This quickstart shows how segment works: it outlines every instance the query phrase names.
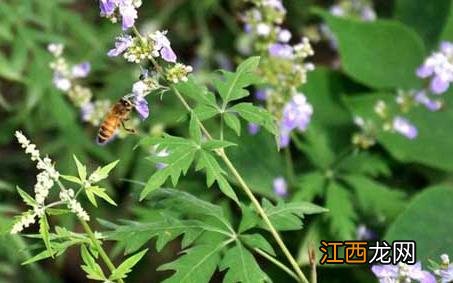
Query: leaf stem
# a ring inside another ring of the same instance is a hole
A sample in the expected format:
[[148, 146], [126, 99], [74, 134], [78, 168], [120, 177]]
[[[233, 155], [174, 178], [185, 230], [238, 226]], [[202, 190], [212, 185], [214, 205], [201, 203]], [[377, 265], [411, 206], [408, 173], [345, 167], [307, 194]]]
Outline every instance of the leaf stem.
[[256, 252], [274, 264], [280, 268], [296, 280], [300, 280], [299, 279], [296, 274], [292, 271], [285, 265], [279, 261], [275, 258], [258, 248], [254, 248], [255, 253]]

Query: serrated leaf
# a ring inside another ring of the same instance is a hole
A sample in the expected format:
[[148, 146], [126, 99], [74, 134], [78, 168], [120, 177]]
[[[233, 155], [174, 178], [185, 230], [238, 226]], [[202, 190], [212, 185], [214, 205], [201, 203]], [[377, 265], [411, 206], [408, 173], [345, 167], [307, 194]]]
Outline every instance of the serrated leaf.
[[309, 172], [299, 177], [296, 184], [297, 190], [292, 200], [301, 200], [310, 202], [318, 196], [323, 196], [324, 194], [325, 188], [327, 184], [327, 177], [319, 171], [312, 171], [314, 172]]
[[232, 199], [237, 203], [240, 203], [234, 191], [224, 176], [227, 173], [221, 168], [216, 159], [212, 154], [204, 150], [201, 150], [197, 164], [196, 170], [200, 170], [205, 169], [206, 175], [206, 183], [208, 187], [211, 187], [215, 180], [223, 193]]
[[356, 225], [355, 226], [355, 221], [357, 217], [352, 204], [352, 197], [349, 191], [341, 185], [332, 181], [327, 188], [326, 201], [326, 206], [329, 210], [329, 217], [331, 230], [338, 239], [339, 240], [344, 240], [351, 239], [354, 237]]
[[360, 174], [367, 175], [373, 177], [386, 176], [390, 176], [391, 172], [390, 168], [387, 164], [380, 156], [376, 154], [372, 154], [368, 152], [361, 152], [359, 153], [350, 155], [343, 160], [338, 166], [339, 170], [345, 171], [354, 174]]
[[109, 278], [109, 280], [113, 281], [126, 278], [127, 273], [131, 272], [133, 267], [137, 264], [146, 253], [149, 250], [147, 249], [144, 250], [132, 256], [127, 259], [116, 268], [112, 273]]
[[270, 243], [260, 234], [245, 234], [239, 236], [241, 241], [252, 249], [257, 248], [258, 248], [274, 256], [276, 256], [275, 252]]
[[[293, 202], [285, 203], [281, 201], [274, 205], [266, 199], [263, 199], [262, 204], [266, 214], [269, 218], [271, 222], [277, 230], [285, 231], [288, 230], [300, 230], [303, 226], [301, 219], [303, 219], [305, 215], [317, 214], [326, 212], [329, 210], [308, 202]], [[261, 226], [267, 229], [265, 224], [263, 222]]]
[[84, 183], [77, 177], [68, 175], [61, 175], [59, 176], [63, 178], [63, 179], [73, 183], [80, 184]]
[[96, 183], [107, 178], [111, 170], [118, 164], [119, 160], [116, 160], [102, 167], [99, 167], [90, 175], [89, 180], [92, 184]]
[[86, 180], [87, 175], [87, 171], [86, 166], [85, 166], [79, 161], [75, 155], [73, 155], [73, 158], [75, 161], [79, 176], [80, 180], [84, 181], [85, 180]]
[[241, 124], [239, 119], [236, 115], [232, 113], [227, 112], [222, 114], [225, 124], [230, 128], [236, 133], [236, 135], [240, 136], [241, 132]]
[[268, 111], [261, 107], [255, 106], [251, 103], [238, 103], [229, 109], [238, 113], [241, 117], [249, 122], [257, 124], [265, 128], [266, 130], [275, 135], [277, 134], [277, 128], [275, 123], [274, 118]]
[[234, 283], [238, 282], [247, 283], [270, 282], [272, 281], [260, 268], [252, 254], [239, 242], [236, 246], [228, 250], [225, 255], [218, 268], [222, 271], [227, 270], [226, 274], [223, 281], [225, 283]]
[[49, 236], [49, 230], [50, 228], [47, 219], [46, 215], [44, 213], [40, 219], [39, 223], [40, 225], [39, 232], [42, 238], [47, 250], [48, 250], [49, 254], [53, 257], [54, 252], [53, 252]]
[[326, 131], [322, 128], [313, 126], [312, 124], [304, 134], [304, 137], [306, 142], [302, 144], [296, 144], [300, 150], [304, 152], [313, 164], [319, 168], [325, 170], [330, 168], [336, 160], [336, 156], [334, 152], [330, 143], [331, 142], [328, 136]]
[[194, 108], [194, 112], [197, 116], [200, 121], [203, 121], [211, 118], [219, 114], [219, 109], [211, 105], [202, 104], [200, 105], [199, 105]]
[[224, 109], [228, 102], [242, 98], [248, 96], [249, 92], [246, 90], [244, 88], [253, 84], [259, 81], [258, 77], [254, 73], [259, 63], [259, 57], [251, 57], [240, 64], [237, 69], [235, 73], [230, 72], [226, 71], [223, 72], [224, 80], [215, 80], [214, 84], [223, 100]]
[[158, 268], [159, 271], [166, 270], [175, 270], [176, 272], [169, 278], [163, 281], [166, 283], [191, 283], [195, 282], [200, 283], [208, 283], [215, 271], [220, 260], [220, 251], [225, 246], [225, 242], [215, 245], [198, 245], [190, 249], [184, 251], [184, 255], [180, 256], [177, 260], [163, 265]]
[[206, 150], [210, 150], [212, 151], [217, 149], [229, 147], [233, 146], [237, 146], [237, 144], [228, 141], [222, 140], [211, 140], [207, 141], [202, 144], [202, 148]]
[[21, 187], [16, 186], [16, 188], [19, 194], [23, 200], [26, 204], [32, 207], [35, 207], [37, 204], [36, 200], [27, 193], [21, 189], [19, 188]]
[[98, 186], [89, 186], [91, 187], [87, 187], [86, 190], [103, 199], [112, 205], [117, 206], [117, 205], [114, 200], [110, 198], [106, 192], [106, 189]]
[[107, 279], [104, 274], [100, 266], [96, 262], [85, 245], [81, 245], [81, 256], [84, 263], [84, 265], [81, 265], [82, 269], [87, 273], [87, 278], [90, 279], [101, 281], [105, 281]]

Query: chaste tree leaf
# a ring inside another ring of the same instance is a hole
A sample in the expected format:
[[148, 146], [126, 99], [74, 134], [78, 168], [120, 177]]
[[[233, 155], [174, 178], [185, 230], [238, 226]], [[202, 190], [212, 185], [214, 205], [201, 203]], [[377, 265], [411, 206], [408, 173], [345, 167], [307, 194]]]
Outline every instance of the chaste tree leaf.
[[239, 103], [229, 109], [229, 111], [233, 111], [238, 113], [241, 117], [251, 123], [254, 123], [263, 126], [266, 130], [275, 135], [277, 134], [277, 129], [274, 118], [268, 111], [261, 107], [254, 106], [252, 103]]
[[128, 273], [132, 271], [132, 267], [134, 267], [142, 258], [146, 253], [148, 250], [146, 249], [130, 257], [123, 262], [114, 270], [113, 271], [109, 278], [110, 281], [113, 281], [126, 278]]
[[354, 210], [351, 200], [352, 196], [346, 188], [340, 184], [335, 182], [331, 182], [327, 188], [326, 203], [326, 208], [330, 209], [329, 217], [331, 230], [334, 234], [338, 240], [348, 239], [352, 239], [354, 237], [355, 229], [355, 222], [357, 218], [357, 214]]
[[85, 264], [80, 266], [86, 273], [87, 274], [87, 278], [90, 279], [99, 281], [103, 281], [107, 280], [99, 264], [97, 264], [95, 260], [85, 245], [81, 245], [81, 256], [84, 263]]

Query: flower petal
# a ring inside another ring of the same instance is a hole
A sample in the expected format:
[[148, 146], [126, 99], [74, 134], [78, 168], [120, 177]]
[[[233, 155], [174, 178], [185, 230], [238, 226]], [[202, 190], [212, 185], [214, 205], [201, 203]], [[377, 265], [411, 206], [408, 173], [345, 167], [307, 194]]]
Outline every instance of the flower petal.
[[438, 76], [437, 76], [433, 78], [431, 82], [430, 87], [433, 93], [437, 94], [441, 94], [448, 90], [449, 84], [449, 82], [444, 80]]
[[174, 52], [170, 46], [164, 46], [160, 51], [160, 53], [163, 59], [168, 62], [172, 62], [175, 63], [177, 58], [176, 54]]
[[149, 115], [149, 108], [148, 103], [144, 97], [142, 96], [135, 96], [135, 108], [136, 110], [142, 118], [143, 120], [147, 118]]

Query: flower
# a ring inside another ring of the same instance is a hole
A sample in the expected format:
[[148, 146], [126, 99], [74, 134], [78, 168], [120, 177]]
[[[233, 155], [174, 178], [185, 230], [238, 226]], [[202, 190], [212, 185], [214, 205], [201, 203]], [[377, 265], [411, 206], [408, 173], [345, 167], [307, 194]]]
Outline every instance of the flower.
[[361, 224], [357, 227], [356, 232], [356, 238], [359, 240], [371, 240], [376, 238], [376, 233], [363, 224]]
[[119, 9], [119, 13], [121, 14], [122, 18], [122, 29], [125, 30], [134, 26], [135, 21], [138, 17], [136, 8], [131, 0], [120, 0]]
[[71, 189], [62, 189], [60, 192], [60, 200], [66, 202], [69, 209], [74, 213], [81, 219], [85, 221], [89, 221], [89, 216], [86, 211], [82, 208], [80, 204], [75, 198], [74, 191]]
[[64, 76], [60, 73], [56, 72], [54, 75], [53, 79], [53, 83], [57, 89], [62, 90], [60, 91], [67, 92], [72, 86], [72, 84], [70, 79]]
[[447, 269], [443, 269], [439, 271], [439, 274], [441, 278], [441, 281], [442, 283], [453, 282], [453, 266], [449, 266]]
[[36, 202], [42, 206], [49, 193], [49, 190], [53, 187], [54, 183], [53, 179], [51, 177], [47, 171], [43, 171], [37, 175], [37, 182], [34, 187], [35, 195]]
[[174, 83], [177, 83], [181, 81], [185, 83], [188, 79], [188, 74], [194, 69], [190, 66], [187, 66], [183, 64], [179, 63], [178, 63], [174, 65], [174, 66], [167, 70], [166, 74], [166, 78], [170, 81]]
[[292, 59], [294, 56], [294, 51], [293, 47], [287, 44], [285, 44], [275, 43], [269, 47], [269, 54], [274, 57], [278, 57], [286, 59]]
[[256, 33], [261, 36], [265, 36], [269, 35], [271, 31], [271, 27], [268, 25], [264, 23], [259, 23], [256, 27]]
[[134, 106], [136, 110], [144, 121], [149, 115], [149, 108], [147, 100], [142, 96], [140, 95], [135, 95], [134, 98]]
[[110, 18], [114, 22], [118, 22], [117, 14], [115, 14], [115, 11], [118, 11], [119, 16], [121, 16], [122, 20], [122, 29], [126, 30], [130, 28], [134, 25], [137, 18], [138, 17], [136, 8], [141, 7], [141, 1], [131, 0], [100, 0], [99, 5], [100, 3], [100, 16]]
[[280, 148], [287, 147], [289, 143], [289, 135], [294, 129], [298, 129], [300, 131], [305, 131], [311, 119], [311, 115], [313, 114], [313, 109], [312, 105], [308, 103], [305, 96], [301, 93], [296, 93], [288, 103], [284, 106], [283, 111], [283, 116], [280, 123]]
[[286, 196], [288, 192], [287, 189], [287, 185], [286, 180], [282, 177], [281, 176], [276, 178], [273, 181], [273, 190], [276, 195], [282, 197]]
[[257, 124], [253, 123], [248, 123], [248, 129], [247, 127], [249, 134], [254, 135], [255, 135], [259, 132], [260, 128], [261, 127]]
[[63, 44], [55, 43], [50, 43], [47, 47], [48, 51], [53, 55], [56, 57], [58, 57], [62, 55], [64, 49], [64, 45]]
[[432, 111], [436, 111], [440, 110], [442, 106], [442, 102], [437, 100], [430, 99], [427, 95], [425, 91], [420, 91], [416, 93], [414, 98], [416, 102], [425, 106], [428, 110]]
[[23, 213], [21, 217], [13, 226], [10, 232], [10, 234], [16, 234], [20, 233], [23, 229], [29, 227], [30, 225], [35, 223], [36, 213], [31, 212], [33, 211], [28, 211], [24, 213]]
[[254, 94], [256, 99], [261, 101], [265, 101], [267, 98], [267, 90], [263, 89], [261, 89], [257, 90]]
[[99, 126], [101, 122], [104, 117], [111, 107], [111, 102], [108, 100], [98, 100], [94, 102], [89, 102], [81, 106], [81, 112], [82, 120], [90, 123], [95, 126]]
[[128, 49], [130, 47], [133, 45], [133, 40], [132, 36], [128, 35], [121, 35], [116, 38], [115, 44], [115, 48], [112, 49], [108, 51], [107, 55], [110, 57], [114, 57], [118, 56]]
[[167, 31], [157, 31], [150, 35], [150, 38], [154, 41], [154, 45], [155, 51], [159, 51], [161, 56], [165, 61], [175, 63], [177, 58], [177, 57], [174, 51], [172, 50], [170, 42], [166, 36], [167, 32]]
[[289, 42], [292, 36], [291, 32], [290, 31], [286, 29], [283, 29], [279, 31], [278, 36], [278, 40], [283, 43], [285, 43]]
[[375, 265], [371, 267], [372, 271], [378, 278], [380, 283], [412, 282], [412, 280], [423, 283], [435, 283], [436, 281], [434, 276], [430, 273], [422, 270], [421, 262], [418, 262], [413, 265], [409, 265], [401, 263], [398, 265]]
[[89, 73], [91, 69], [91, 66], [89, 62], [83, 62], [72, 67], [72, 76], [75, 78], [82, 78], [86, 77]]
[[453, 82], [453, 43], [447, 42], [442, 42], [439, 51], [432, 53], [416, 71], [417, 76], [421, 78], [427, 78], [431, 77], [430, 88], [433, 93], [437, 94], [441, 94], [447, 91], [451, 82]]
[[393, 123], [392, 126], [393, 130], [401, 134], [409, 139], [415, 139], [418, 133], [417, 128], [406, 119], [402, 117], [398, 116], [397, 116], [393, 119]]

